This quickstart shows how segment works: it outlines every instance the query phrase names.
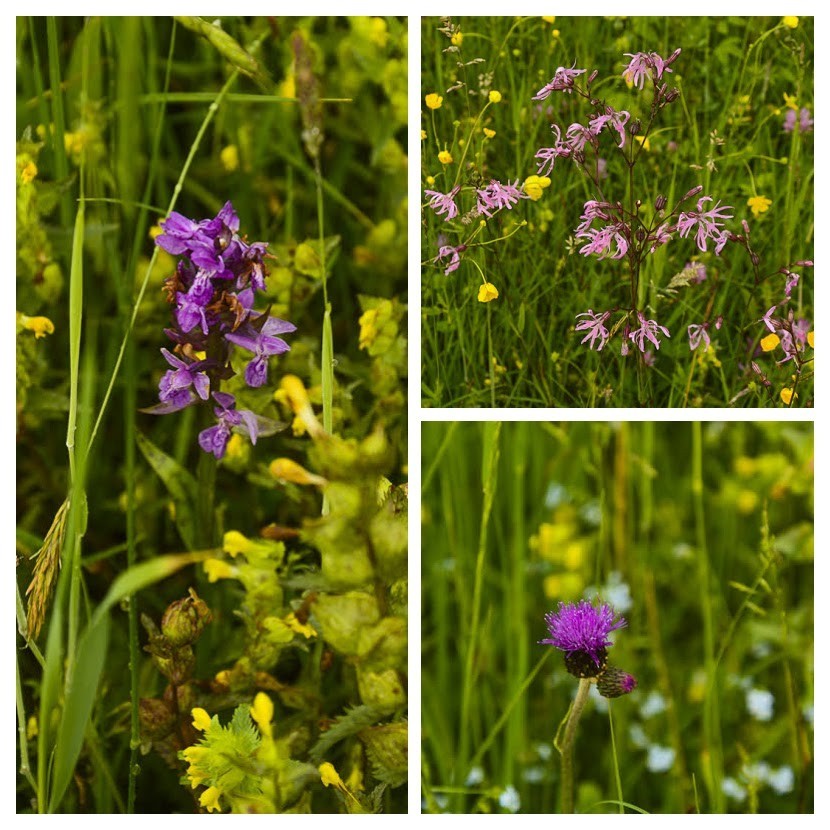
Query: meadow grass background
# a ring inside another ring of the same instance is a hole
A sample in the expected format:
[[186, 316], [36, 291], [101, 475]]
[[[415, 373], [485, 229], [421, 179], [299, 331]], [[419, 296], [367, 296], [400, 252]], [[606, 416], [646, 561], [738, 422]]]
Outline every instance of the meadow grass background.
[[579, 724], [575, 753], [576, 812], [618, 812], [622, 800], [629, 812], [813, 812], [813, 432], [810, 423], [451, 423], [423, 424], [422, 605], [422, 802], [425, 812], [556, 812], [559, 808], [559, 757], [551, 742], [578, 687], [557, 649], [537, 642], [549, 635], [543, 616], [560, 602], [599, 596], [625, 615], [629, 625], [615, 633], [608, 661], [636, 676], [638, 689], [609, 703], [593, 691]]
[[[446, 51], [451, 44], [437, 17], [422, 19], [422, 188], [448, 192], [455, 181], [522, 181], [537, 172], [536, 149], [552, 145], [549, 124], [587, 123], [590, 106], [580, 97], [556, 91], [543, 103], [530, 100], [561, 66], [599, 70], [592, 93], [646, 121], [651, 92], [627, 88], [621, 74], [628, 60], [624, 52], [655, 51], [665, 58], [677, 48], [684, 50], [663, 79], [680, 89], [682, 97], [659, 114], [636, 171], [635, 190], [646, 207], [664, 193], [671, 204], [696, 185], [736, 211], [727, 227], [739, 231], [741, 217], [748, 219], [764, 276], [793, 261], [813, 258], [813, 135], [783, 132], [786, 93], [813, 112], [813, 18], [799, 18], [794, 30], [777, 17], [571, 17], [567, 18], [464, 17], [452, 20], [464, 35], [458, 51]], [[779, 391], [791, 385], [792, 363], [777, 368], [770, 353], [756, 358], [771, 385], [766, 388], [752, 372], [747, 359], [767, 330], [758, 322], [768, 308], [783, 298], [783, 277], [776, 275], [755, 286], [747, 252], [729, 244], [721, 257], [699, 253], [692, 239], [676, 238], [645, 260], [640, 300], [672, 334], [662, 344], [653, 367], [638, 379], [633, 356], [623, 359], [616, 338], [600, 353], [590, 351], [574, 328], [576, 314], [625, 304], [628, 279], [627, 262], [582, 257], [569, 241], [590, 192], [584, 176], [566, 159], [559, 159], [540, 201], [525, 200], [496, 216], [475, 240], [488, 245], [466, 251], [459, 270], [444, 276], [445, 265], [434, 264], [440, 233], [456, 246], [476, 227], [445, 222], [428, 208], [422, 209], [422, 399], [425, 406], [783, 406]], [[685, 327], [721, 314], [726, 322], [720, 331], [711, 330], [713, 349], [691, 353]], [[707, 266], [708, 280], [667, 295], [665, 290], [672, 277], [694, 258]], [[604, 136], [602, 156], [608, 160], [607, 198], [625, 198], [623, 168]], [[812, 271], [807, 269], [790, 304], [797, 318], [813, 319]], [[483, 306], [475, 297], [484, 277], [498, 288], [500, 298]], [[794, 406], [812, 405], [810, 367], [800, 382]], [[759, 194], [773, 202], [766, 213], [754, 218], [746, 201]], [[490, 90], [499, 90], [503, 100], [490, 106], [470, 134]], [[441, 108], [431, 112], [423, 103], [430, 92], [444, 96]], [[454, 163], [443, 166], [436, 157], [443, 148], [451, 151]]]
[[[274, 313], [297, 324], [288, 355], [272, 363], [268, 386], [256, 399], [256, 411], [290, 423], [291, 413], [271, 398], [281, 376], [290, 372], [302, 378], [323, 421], [344, 437], [361, 438], [381, 422], [393, 448], [395, 483], [406, 460], [405, 373], [388, 367], [383, 378], [359, 345], [360, 294], [396, 300], [399, 320], [406, 300], [406, 22], [396, 18], [222, 18], [221, 27], [232, 40], [212, 42], [170, 18], [17, 18], [17, 91], [18, 187], [35, 188], [41, 212], [18, 211], [18, 311], [51, 319], [55, 334], [35, 342], [31, 331], [18, 332], [17, 506], [18, 607], [32, 577], [33, 559], [68, 492], [72, 496], [62, 574], [39, 640], [18, 651], [18, 811], [171, 812], [194, 810], [194, 800], [157, 754], [138, 755], [135, 697], [158, 694], [164, 683], [140, 648], [147, 638], [136, 626], [139, 610], [157, 621], [167, 604], [196, 586], [217, 619], [199, 643], [197, 677], [209, 677], [238, 654], [242, 634], [234, 616], [242, 594], [223, 583], [209, 586], [201, 568], [191, 567], [115, 608], [99, 686], [67, 698], [70, 675], [80, 687], [90, 666], [75, 666], [77, 638], [111, 584], [131, 566], [185, 550], [177, 525], [176, 502], [136, 448], [138, 432], [196, 477], [200, 486], [195, 530], [199, 549], [213, 549], [231, 527], [253, 536], [268, 522], [294, 526], [321, 513], [318, 493], [277, 485], [265, 467], [276, 454], [307, 462], [308, 437], [289, 430], [216, 467], [197, 446], [198, 420], [193, 409], [160, 418], [136, 411], [156, 402], [171, 309], [162, 296], [162, 280], [174, 270], [173, 258], [157, 251], [141, 305], [135, 306], [154, 249], [149, 230], [164, 218], [174, 194], [178, 211], [197, 219], [212, 217], [230, 198], [250, 239], [270, 242], [268, 297]], [[313, 160], [306, 152], [291, 35], [303, 32], [313, 73], [319, 82], [322, 134], [319, 195]], [[309, 717], [327, 719], [357, 700], [354, 686], [335, 661]], [[82, 697], [74, 758], [62, 741], [53, 755], [55, 715]], [[333, 352], [331, 376], [320, 372], [326, 274]], [[319, 554], [300, 544], [289, 560], [298, 573], [319, 568]], [[53, 764], [72, 779], [64, 797], [46, 787]], [[316, 810], [338, 810], [341, 802], [317, 784]], [[385, 810], [405, 809], [405, 788], [386, 792]], [[67, 453], [67, 418], [78, 426], [74, 449]], [[297, 659], [287, 670], [294, 680], [305, 670]], [[309, 664], [322, 658], [322, 644], [307, 655]], [[318, 240], [325, 237], [326, 259], [322, 265]], [[135, 311], [133, 335], [124, 340]]]

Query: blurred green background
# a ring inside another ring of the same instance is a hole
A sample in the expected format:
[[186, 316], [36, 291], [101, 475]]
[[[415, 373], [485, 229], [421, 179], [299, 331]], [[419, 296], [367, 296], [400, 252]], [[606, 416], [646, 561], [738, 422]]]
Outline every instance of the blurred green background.
[[[561, 652], [537, 642], [548, 635], [543, 616], [560, 602], [598, 596], [625, 615], [629, 626], [616, 633], [610, 661], [635, 675], [640, 686], [631, 694], [611, 701], [623, 800], [646, 812], [811, 812], [813, 808], [813, 428], [808, 423], [424, 423], [422, 431], [423, 495], [422, 530], [422, 809], [431, 812], [556, 812], [559, 805], [559, 757], [551, 742], [576, 690], [576, 680], [565, 671]], [[607, 701], [592, 691], [575, 743], [576, 811], [617, 812], [617, 795]]]

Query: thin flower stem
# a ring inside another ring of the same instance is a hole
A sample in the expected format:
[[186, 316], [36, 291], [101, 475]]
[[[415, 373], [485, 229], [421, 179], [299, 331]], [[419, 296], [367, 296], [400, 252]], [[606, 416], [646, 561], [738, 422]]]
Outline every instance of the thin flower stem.
[[561, 756], [561, 813], [574, 813], [573, 747], [577, 726], [589, 694], [591, 681], [582, 677], [579, 682], [577, 694], [570, 709], [562, 741], [555, 744]]
[[608, 704], [609, 726], [611, 739], [613, 764], [619, 809], [619, 814], [624, 814], [625, 811], [624, 804], [619, 766], [617, 755], [616, 745], [611, 703], [609, 700]]

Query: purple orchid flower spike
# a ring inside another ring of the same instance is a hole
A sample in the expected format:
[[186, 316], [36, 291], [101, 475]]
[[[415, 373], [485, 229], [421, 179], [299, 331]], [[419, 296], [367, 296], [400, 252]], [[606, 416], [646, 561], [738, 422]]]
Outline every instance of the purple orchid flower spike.
[[161, 223], [164, 232], [155, 238], [155, 243], [164, 250], [173, 255], [179, 255], [189, 251], [192, 239], [201, 230], [198, 223], [173, 210], [167, 220]]
[[175, 394], [192, 387], [201, 400], [208, 400], [209, 395], [210, 381], [204, 370], [216, 361], [205, 360], [189, 363], [179, 358], [163, 347], [161, 352], [172, 369], [167, 371], [160, 381], [159, 392], [159, 399], [163, 402], [168, 400]]
[[229, 439], [234, 430], [247, 435], [252, 444], [256, 444], [258, 437], [270, 435], [285, 427], [285, 424], [260, 416], [249, 410], [236, 410], [236, 398], [229, 393], [215, 392], [212, 396], [218, 405], [214, 409], [214, 413], [217, 418], [217, 424], [200, 432], [198, 438], [200, 447], [205, 451], [213, 454], [219, 460], [224, 456]]

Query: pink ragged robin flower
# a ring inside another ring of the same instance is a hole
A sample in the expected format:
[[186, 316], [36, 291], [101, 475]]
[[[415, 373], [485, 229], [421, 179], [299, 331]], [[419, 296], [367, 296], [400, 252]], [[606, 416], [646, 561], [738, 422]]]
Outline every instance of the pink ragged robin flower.
[[610, 311], [595, 313], [590, 308], [588, 311], [577, 315], [577, 319], [583, 317], [588, 318], [578, 323], [575, 327], [575, 331], [588, 331], [586, 335], [581, 341], [581, 345], [589, 341], [589, 348], [593, 349], [596, 341], [598, 337], [600, 341], [597, 351], [601, 351], [609, 338], [609, 332], [605, 325], [611, 314]]
[[568, 68], [562, 67], [558, 67], [551, 81], [538, 91], [532, 100], [544, 100], [554, 91], [562, 91], [570, 93], [574, 85], [574, 79], [583, 74], [587, 71], [583, 69], [576, 70], [574, 62], [574, 67]]
[[449, 193], [445, 194], [438, 191], [430, 190], [424, 190], [425, 196], [431, 197], [428, 203], [428, 207], [432, 208], [438, 216], [445, 215], [445, 222], [453, 219], [458, 213], [458, 207], [453, 200], [460, 190], [460, 185], [456, 185]]
[[660, 341], [657, 336], [660, 331], [667, 337], [671, 337], [667, 328], [659, 324], [654, 320], [647, 320], [642, 313], [638, 311], [637, 316], [640, 324], [640, 328], [630, 332], [628, 336], [641, 352], [645, 354], [646, 350], [646, 340], [650, 341], [659, 351], [660, 345]]
[[695, 237], [698, 248], [703, 252], [707, 252], [707, 240], [712, 238], [716, 243], [716, 253], [720, 252], [728, 237], [722, 226], [723, 221], [733, 218], [733, 214], [728, 214], [724, 211], [731, 210], [731, 206], [721, 206], [720, 200], [710, 210], [704, 210], [704, 203], [714, 201], [712, 196], [704, 196], [698, 199], [696, 211], [683, 212], [678, 216], [677, 227], [680, 237], [685, 238], [692, 230], [696, 231]]

